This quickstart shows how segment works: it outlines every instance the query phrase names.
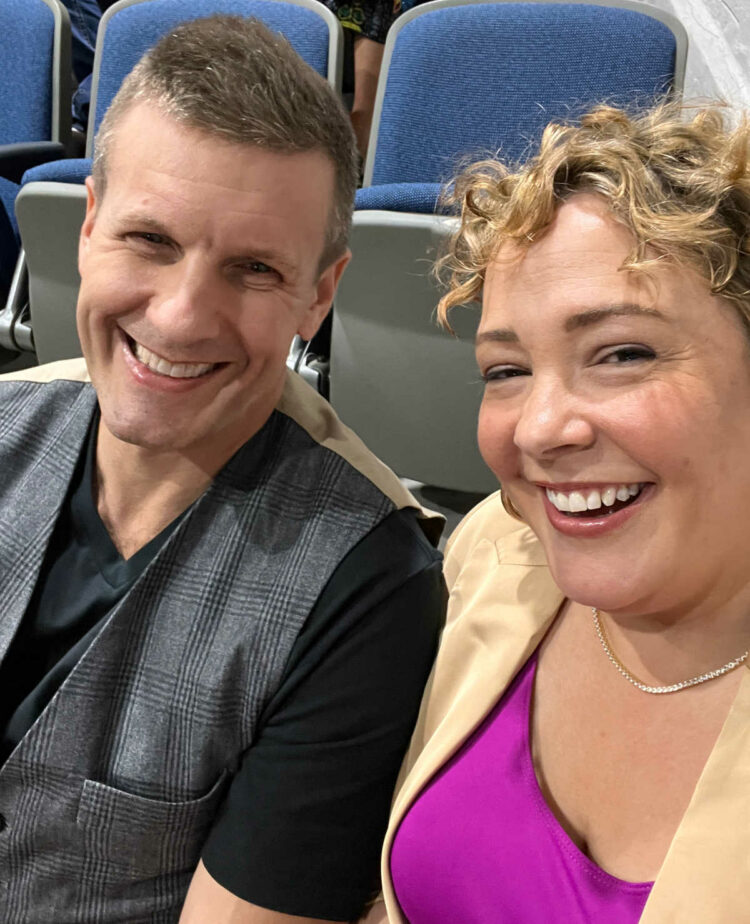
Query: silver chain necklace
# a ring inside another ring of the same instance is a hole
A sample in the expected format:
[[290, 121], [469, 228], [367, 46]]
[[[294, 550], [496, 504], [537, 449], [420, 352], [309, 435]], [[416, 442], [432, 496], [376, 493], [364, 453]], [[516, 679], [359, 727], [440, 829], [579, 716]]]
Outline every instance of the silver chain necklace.
[[654, 686], [646, 684], [639, 679], [628, 670], [617, 657], [612, 649], [608, 639], [597, 608], [591, 607], [595, 629], [606, 655], [622, 676], [641, 691], [651, 694], [666, 694], [675, 692], [706, 682], [721, 676], [733, 670], [745, 662], [750, 652], [746, 651], [740, 656], [728, 662], [721, 667], [674, 684], [662, 686]]

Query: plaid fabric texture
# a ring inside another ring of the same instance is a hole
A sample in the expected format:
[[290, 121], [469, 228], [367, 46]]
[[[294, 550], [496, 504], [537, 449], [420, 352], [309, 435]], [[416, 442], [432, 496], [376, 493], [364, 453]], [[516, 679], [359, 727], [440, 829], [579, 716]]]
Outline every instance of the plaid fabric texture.
[[[205, 838], [232, 775], [256, 735], [259, 714], [280, 681], [289, 652], [306, 617], [339, 562], [395, 505], [339, 455], [320, 447], [295, 422], [276, 411], [262, 430], [226, 464], [108, 620], [55, 697], [0, 771], [0, 811], [8, 824], [0, 836], [0, 906], [5, 924], [176, 922]], [[11, 382], [0, 385], [0, 580], [4, 600], [0, 616], [0, 658], [4, 655], [31, 597], [49, 538], [86, 435], [96, 399], [91, 385], [61, 381], [45, 385]]]

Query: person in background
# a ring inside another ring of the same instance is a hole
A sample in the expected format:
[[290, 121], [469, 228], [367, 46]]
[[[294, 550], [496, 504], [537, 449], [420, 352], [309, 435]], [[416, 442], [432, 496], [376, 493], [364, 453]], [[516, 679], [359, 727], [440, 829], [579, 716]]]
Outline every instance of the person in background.
[[73, 72], [77, 83], [72, 102], [72, 122], [74, 131], [79, 134], [85, 134], [88, 120], [91, 91], [92, 74], [98, 27], [102, 13], [102, 6], [94, 0], [62, 0], [69, 13], [71, 27]]
[[593, 109], [578, 126], [550, 124], [536, 156], [516, 171], [492, 160], [474, 165], [456, 183], [462, 218], [448, 257], [449, 289], [439, 308], [444, 324], [449, 308], [482, 297], [475, 353], [485, 389], [479, 420], [480, 450], [503, 487], [468, 515], [450, 541], [445, 570], [451, 593], [447, 624], [408, 759], [409, 772], [396, 799], [383, 856], [384, 902], [368, 919], [415, 924], [566, 921], [617, 924], [746, 920], [748, 895], [750, 726], [750, 208], [750, 124], [745, 117], [735, 129], [720, 106], [686, 115], [668, 104], [636, 117], [605, 105]]
[[349, 255], [347, 244], [357, 172], [356, 148], [349, 120], [334, 92], [280, 37], [252, 19], [217, 15], [180, 25], [153, 47], [127, 77], [101, 125], [80, 240], [77, 324], [85, 358], [27, 371], [0, 382], [0, 833], [3, 922], [37, 924], [66, 921], [267, 924], [355, 919], [377, 886], [379, 853], [393, 790], [444, 617], [441, 558], [435, 547], [443, 520], [422, 510], [393, 474], [336, 418], [326, 401], [285, 368], [292, 337], [310, 338], [328, 311]]
[[343, 89], [345, 94], [351, 94], [351, 106], [350, 115], [362, 162], [366, 156], [373, 115], [376, 91], [387, 33], [394, 20], [401, 10], [400, 0], [351, 0], [343, 3], [338, 0], [321, 0], [329, 9], [336, 14], [343, 27], [345, 40]]

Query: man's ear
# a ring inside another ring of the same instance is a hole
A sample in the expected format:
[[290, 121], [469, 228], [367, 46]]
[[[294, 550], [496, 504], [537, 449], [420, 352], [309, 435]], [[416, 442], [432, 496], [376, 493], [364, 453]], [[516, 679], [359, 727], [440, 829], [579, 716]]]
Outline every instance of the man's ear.
[[316, 284], [316, 299], [306, 311], [298, 329], [298, 333], [303, 340], [309, 340], [314, 336], [331, 307], [338, 284], [345, 269], [351, 258], [351, 251], [347, 249], [345, 253], [326, 268], [321, 274]]
[[97, 199], [94, 184], [93, 177], [89, 176], [85, 182], [87, 193], [86, 213], [79, 237], [78, 262], [79, 274], [82, 274], [82, 266], [89, 249], [91, 235], [95, 222], [97, 210]]

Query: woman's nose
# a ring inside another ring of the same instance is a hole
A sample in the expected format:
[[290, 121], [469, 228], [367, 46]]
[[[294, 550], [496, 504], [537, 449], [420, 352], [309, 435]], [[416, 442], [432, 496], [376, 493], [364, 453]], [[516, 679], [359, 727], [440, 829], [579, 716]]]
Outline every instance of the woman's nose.
[[550, 378], [532, 382], [531, 387], [521, 406], [514, 434], [514, 442], [523, 453], [538, 458], [549, 458], [562, 453], [590, 447], [595, 439], [594, 428], [590, 422], [583, 402], [560, 381]]

